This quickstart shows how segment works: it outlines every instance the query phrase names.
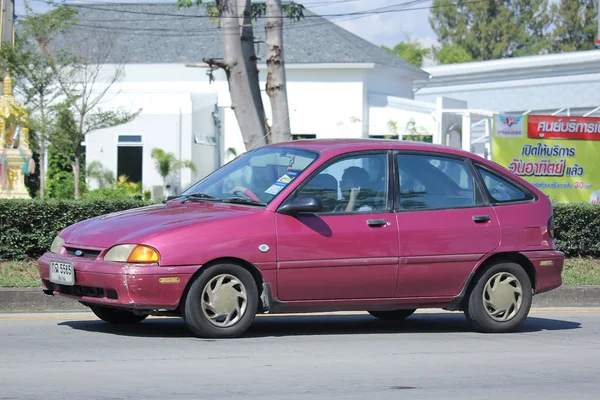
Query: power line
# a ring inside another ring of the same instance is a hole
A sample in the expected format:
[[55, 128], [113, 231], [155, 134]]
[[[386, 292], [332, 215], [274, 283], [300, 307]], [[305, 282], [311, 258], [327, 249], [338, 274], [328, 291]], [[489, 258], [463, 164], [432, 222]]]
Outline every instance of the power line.
[[[391, 9], [389, 8], [400, 7], [412, 4], [425, 2], [429, 0], [414, 0], [406, 2], [367, 10], [343, 13], [305, 15], [303, 18], [346, 17], [344, 16], [374, 15], [401, 12], [415, 10], [449, 7], [459, 5], [454, 3], [448, 4], [443, 4], [407, 9]], [[124, 13], [140, 15], [151, 15], [163, 17], [168, 17], [189, 18], [193, 19], [198, 18], [223, 19], [226, 17], [218, 16], [214, 17], [209, 15], [197, 15], [165, 13], [120, 9], [112, 9], [80, 4], [75, 4], [63, 5], [57, 4], [51, 1], [39, 0], [31, 0], [33, 1], [53, 4], [57, 6], [61, 6], [117, 13]], [[490, 0], [473, 0], [468, 2], [461, 2], [462, 5], [486, 2]], [[163, 4], [154, 3], [154, 5], [163, 6]], [[256, 18], [267, 18], [263, 15]], [[279, 17], [287, 18], [287, 14]], [[239, 18], [237, 17], [228, 17], [231, 18]]]

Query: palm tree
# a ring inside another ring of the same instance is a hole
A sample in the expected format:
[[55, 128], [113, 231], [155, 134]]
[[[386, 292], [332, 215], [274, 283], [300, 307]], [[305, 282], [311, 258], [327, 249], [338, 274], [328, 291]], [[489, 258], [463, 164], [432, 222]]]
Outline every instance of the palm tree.
[[156, 166], [157, 170], [163, 179], [163, 184], [166, 191], [167, 189], [167, 178], [172, 171], [183, 168], [188, 168], [194, 172], [196, 172], [196, 166], [189, 160], [177, 160], [176, 156], [172, 153], [168, 153], [163, 150], [159, 148], [154, 148], [151, 154], [152, 158], [156, 160]]

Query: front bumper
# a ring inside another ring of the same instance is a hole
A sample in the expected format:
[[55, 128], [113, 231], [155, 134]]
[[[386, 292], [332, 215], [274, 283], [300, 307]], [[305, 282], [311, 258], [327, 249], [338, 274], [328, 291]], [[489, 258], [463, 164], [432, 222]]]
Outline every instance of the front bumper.
[[[176, 309], [187, 284], [199, 266], [168, 267], [152, 265], [124, 264], [76, 257], [61, 254], [45, 253], [38, 261], [42, 289], [46, 292], [86, 303], [129, 308], [143, 310], [172, 310]], [[72, 262], [74, 266], [75, 285], [62, 285], [50, 281], [50, 261]]]
[[522, 254], [530, 260], [535, 270], [536, 284], [535, 290], [536, 294], [549, 291], [559, 287], [562, 285], [562, 273], [564, 266], [565, 257], [563, 252], [557, 251], [534, 251], [530, 252], [523, 252]]

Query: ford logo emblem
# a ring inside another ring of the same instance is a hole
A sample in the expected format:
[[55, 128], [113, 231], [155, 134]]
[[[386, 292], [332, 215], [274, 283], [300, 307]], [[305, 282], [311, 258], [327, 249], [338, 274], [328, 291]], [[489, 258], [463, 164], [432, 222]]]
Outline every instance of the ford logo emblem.
[[75, 253], [76, 256], [80, 257], [84, 254], [83, 251], [79, 250], [76, 250]]

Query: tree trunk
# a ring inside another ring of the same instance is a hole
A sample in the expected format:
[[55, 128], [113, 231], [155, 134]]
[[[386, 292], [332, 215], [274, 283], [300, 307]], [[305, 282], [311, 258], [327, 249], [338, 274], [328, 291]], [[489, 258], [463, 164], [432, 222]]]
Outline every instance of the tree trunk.
[[80, 169], [81, 155], [82, 147], [80, 143], [78, 143], [75, 149], [75, 153], [73, 169], [74, 177], [74, 195], [75, 199], [80, 199]]
[[232, 108], [235, 114], [242, 134], [246, 149], [267, 144], [268, 140], [268, 133], [264, 107], [262, 101], [258, 77], [257, 58], [255, 53], [250, 0], [220, 0], [222, 18], [221, 22], [224, 42], [224, 61], [220, 65], [216, 60], [212, 63], [225, 69], [230, 91]]
[[40, 186], [39, 193], [40, 199], [45, 199], [46, 172], [46, 164], [45, 166], [46, 158], [46, 142], [45, 138], [44, 133], [40, 133], [38, 138], [39, 160], [39, 180]]
[[271, 142], [275, 143], [288, 141], [292, 140], [289, 116], [288, 100], [287, 96], [283, 46], [283, 13], [281, 0], [266, 0], [266, 18], [265, 27], [267, 50], [267, 63], [268, 71], [266, 87], [267, 94], [269, 95], [272, 109], [272, 119], [271, 130], [272, 138]]

